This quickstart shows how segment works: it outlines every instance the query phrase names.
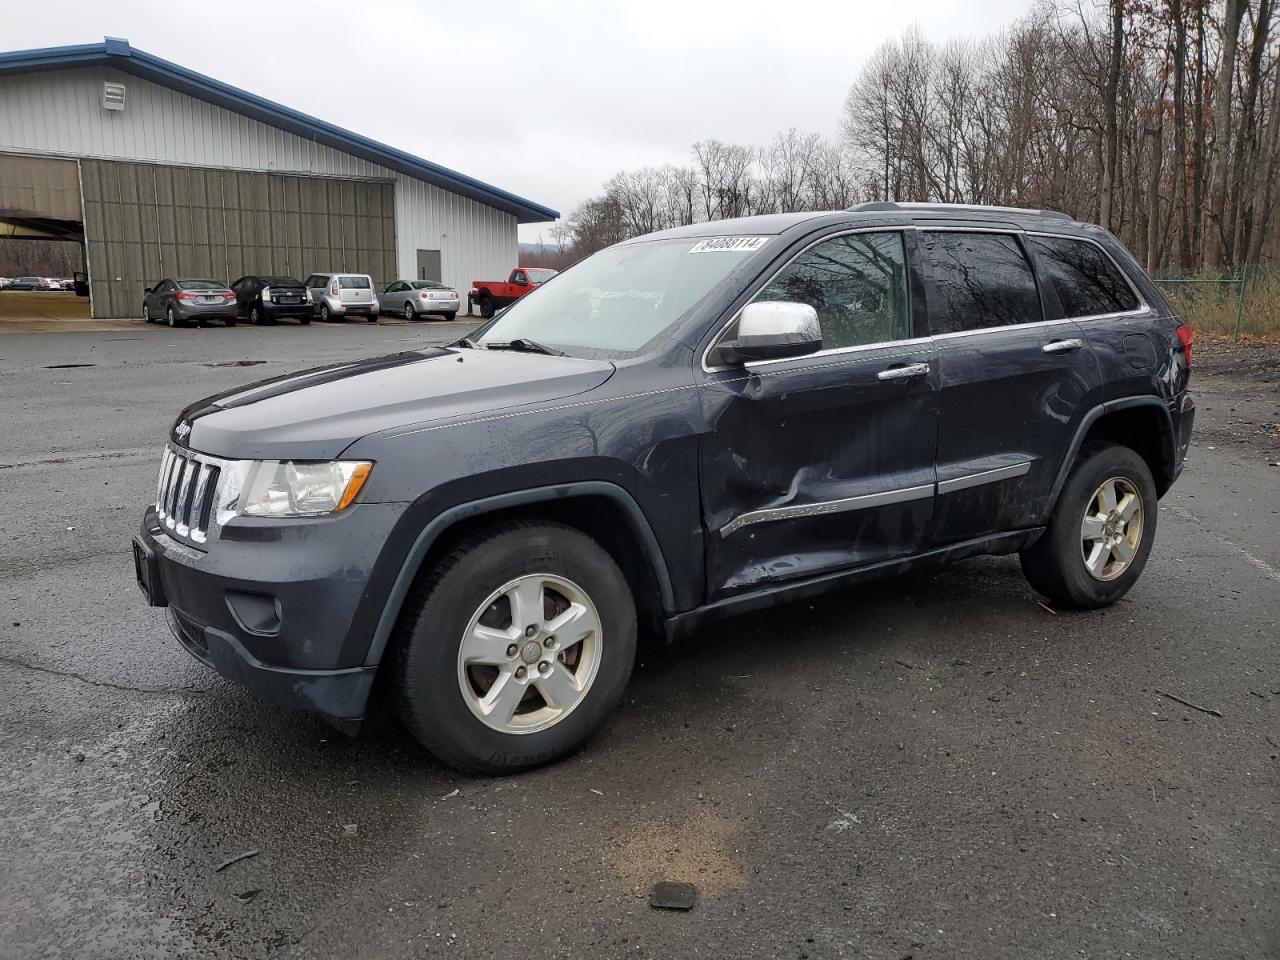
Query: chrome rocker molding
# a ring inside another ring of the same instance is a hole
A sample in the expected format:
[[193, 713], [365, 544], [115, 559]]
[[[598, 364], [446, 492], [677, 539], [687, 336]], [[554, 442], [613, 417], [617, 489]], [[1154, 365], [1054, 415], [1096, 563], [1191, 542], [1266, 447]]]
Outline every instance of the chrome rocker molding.
[[725, 538], [745, 527], [761, 523], [812, 517], [865, 509], [923, 499], [1022, 476], [1029, 472], [1031, 464], [1030, 460], [947, 480], [940, 483], [932, 483], [836, 500], [757, 510], [740, 515], [719, 529], [719, 536]]

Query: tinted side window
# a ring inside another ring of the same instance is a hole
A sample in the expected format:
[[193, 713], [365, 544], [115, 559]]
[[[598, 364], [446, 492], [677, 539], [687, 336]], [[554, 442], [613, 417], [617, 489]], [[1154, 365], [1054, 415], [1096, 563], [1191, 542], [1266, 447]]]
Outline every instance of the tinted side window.
[[1006, 234], [951, 232], [922, 232], [923, 249], [932, 269], [936, 304], [933, 310], [938, 333], [958, 332], [1041, 321], [1043, 315], [1033, 272], [1015, 237]]
[[758, 296], [758, 300], [799, 302], [808, 304], [816, 310], [822, 331], [824, 349], [829, 349], [908, 339], [911, 335], [906, 260], [901, 232], [851, 234], [825, 240], [808, 249], [778, 274]]
[[339, 278], [339, 286], [344, 289], [370, 289], [371, 285], [370, 278], [363, 276], [343, 276]]
[[1132, 289], [1106, 254], [1092, 242], [1062, 238], [1034, 237], [1029, 239], [1042, 272], [1054, 289], [1067, 317], [1084, 317], [1135, 310], [1140, 304]]

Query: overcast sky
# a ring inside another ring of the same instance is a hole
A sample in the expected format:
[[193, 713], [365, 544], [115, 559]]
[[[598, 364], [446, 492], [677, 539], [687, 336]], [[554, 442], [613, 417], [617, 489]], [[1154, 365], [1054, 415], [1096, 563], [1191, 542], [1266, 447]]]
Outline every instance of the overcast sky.
[[[930, 38], [977, 37], [1007, 25], [1031, 6], [1027, 0], [825, 0], [726, 0], [661, 0], [523, 3], [450, 0], [220, 0], [199, 4], [184, 0], [40, 0], [34, 3], [6, 3], [0, 46], [17, 49], [99, 41], [106, 35], [123, 37], [141, 49], [542, 203], [566, 214], [621, 168], [688, 162], [691, 143], [706, 137], [758, 145], [790, 126], [834, 136], [844, 94], [871, 50], [914, 23]], [[522, 225], [521, 240], [535, 240], [546, 225]]]

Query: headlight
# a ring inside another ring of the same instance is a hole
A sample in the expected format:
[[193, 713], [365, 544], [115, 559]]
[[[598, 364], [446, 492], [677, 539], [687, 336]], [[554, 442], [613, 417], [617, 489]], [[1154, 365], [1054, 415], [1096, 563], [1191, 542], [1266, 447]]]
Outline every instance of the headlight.
[[298, 462], [272, 460], [248, 462], [234, 510], [238, 515], [281, 518], [319, 516], [343, 510], [353, 502], [370, 474], [372, 463], [365, 461]]

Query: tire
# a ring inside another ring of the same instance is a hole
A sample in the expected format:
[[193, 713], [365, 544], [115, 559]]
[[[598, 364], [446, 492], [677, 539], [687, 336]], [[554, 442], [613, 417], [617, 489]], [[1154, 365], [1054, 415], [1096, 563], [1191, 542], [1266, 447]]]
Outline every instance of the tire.
[[[1116, 445], [1103, 445], [1083, 451], [1067, 478], [1043, 536], [1019, 555], [1023, 571], [1032, 587], [1062, 607], [1091, 610], [1111, 604], [1126, 594], [1140, 576], [1150, 554], [1156, 530], [1158, 503], [1154, 481], [1147, 463], [1132, 448]], [[1103, 488], [1109, 484], [1115, 509], [1107, 511]], [[1131, 495], [1137, 502], [1126, 522], [1123, 516]]]
[[403, 314], [406, 321], [417, 321], [418, 315], [411, 301], [405, 300]]
[[142, 310], [142, 317], [145, 323], [150, 324], [154, 322], [153, 318], [151, 317], [148, 305], [144, 303]]
[[[509, 774], [552, 763], [576, 751], [602, 727], [627, 686], [635, 656], [637, 631], [635, 604], [626, 579], [610, 555], [592, 539], [572, 527], [556, 523], [517, 522], [496, 526], [460, 542], [410, 597], [397, 637], [396, 668], [398, 713], [410, 731], [436, 758], [461, 771], [480, 774]], [[463, 665], [462, 648], [472, 623], [483, 616], [493, 642], [482, 646], [481, 664]], [[515, 714], [482, 719], [483, 699], [501, 684], [524, 699], [506, 701]], [[543, 610], [520, 617], [510, 596], [498, 592], [514, 583], [542, 598]], [[580, 610], [576, 628], [560, 621], [559, 634], [544, 629], [563, 617], [565, 599], [572, 597]], [[569, 705], [559, 707], [541, 692], [545, 689], [562, 691]], [[568, 639], [575, 630], [586, 630], [581, 639]], [[524, 632], [518, 624], [532, 618]]]
[[495, 310], [491, 297], [485, 296], [480, 298], [479, 303], [480, 314], [483, 319], [489, 319], [493, 317]]
[[456, 322], [457, 318], [457, 312], [455, 311], [453, 312], [448, 312], [441, 314], [445, 322]]
[[321, 308], [319, 320], [322, 322], [327, 323], [332, 322], [332, 314], [326, 303]]
[[185, 325], [185, 323], [180, 323], [177, 319], [176, 314], [172, 306], [168, 308], [166, 313], [168, 325], [172, 328]]
[[311, 317], [308, 315], [298, 316], [298, 322], [302, 325], [309, 325], [311, 322]]
[[262, 325], [264, 321], [263, 315], [259, 307], [255, 306], [250, 309], [249, 319], [252, 325]]
[[224, 321], [224, 326], [229, 327], [236, 327], [238, 320], [235, 318], [230, 318], [225, 320]]
[[372, 324], [378, 322], [378, 315], [370, 313], [367, 317], [367, 322]]

